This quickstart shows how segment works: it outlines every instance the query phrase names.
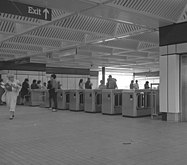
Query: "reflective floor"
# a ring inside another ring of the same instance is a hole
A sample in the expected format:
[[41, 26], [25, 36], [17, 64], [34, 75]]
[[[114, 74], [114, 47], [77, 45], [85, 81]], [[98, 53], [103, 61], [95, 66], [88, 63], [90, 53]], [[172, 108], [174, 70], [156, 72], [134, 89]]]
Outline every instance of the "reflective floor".
[[119, 116], [110, 116], [98, 114], [94, 114], [79, 112], [62, 111], [54, 112], [44, 108], [19, 106], [18, 105], [15, 119], [10, 121], [6, 106], [0, 106], [0, 165], [185, 165], [187, 161], [187, 123], [170, 123], [156, 119], [152, 120], [149, 118], [137, 118], [139, 119], [126, 118]]

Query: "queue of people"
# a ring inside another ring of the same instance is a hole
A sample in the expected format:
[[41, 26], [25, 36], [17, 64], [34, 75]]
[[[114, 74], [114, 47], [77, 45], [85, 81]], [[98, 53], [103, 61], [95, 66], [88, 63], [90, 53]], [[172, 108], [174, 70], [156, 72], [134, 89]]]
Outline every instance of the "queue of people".
[[[0, 98], [0, 103], [5, 102], [6, 102], [10, 112], [10, 117], [11, 121], [13, 119], [15, 115], [15, 111], [17, 100], [17, 96], [20, 95], [21, 99], [21, 104], [24, 104], [26, 100], [25, 101], [27, 94], [29, 97], [30, 91], [30, 89], [47, 89], [49, 93], [49, 109], [53, 110], [51, 111], [56, 113], [57, 109], [57, 90], [62, 88], [61, 87], [60, 82], [59, 83], [56, 79], [56, 75], [54, 74], [50, 75], [50, 80], [46, 83], [45, 81], [42, 86], [41, 81], [42, 80], [33, 80], [31, 85], [29, 85], [29, 80], [27, 77], [22, 84], [17, 80], [15, 79], [13, 74], [8, 74], [7, 76], [8, 80], [5, 84], [1, 78], [0, 81], [0, 91], [2, 102]], [[106, 85], [103, 80], [101, 80], [98, 89], [118, 89], [117, 82], [117, 80], [110, 75], [109, 74]], [[93, 83], [92, 83], [90, 78], [87, 78], [87, 80], [84, 84], [83, 79], [80, 79], [78, 86], [79, 86], [79, 89], [92, 89]], [[139, 87], [138, 80], [135, 81], [135, 84], [133, 79], [130, 84], [130, 89], [139, 89]], [[147, 80], [144, 85], [144, 89], [149, 89], [149, 83]], [[53, 102], [55, 104], [52, 104], [52, 100]], [[3, 96], [1, 93], [4, 93]]]
[[[131, 79], [130, 87], [129, 85], [130, 89], [133, 89], [138, 90], [139, 88], [138, 80], [135, 81], [135, 84], [133, 79], [132, 81]], [[146, 81], [144, 85], [144, 89], [149, 89], [150, 88], [149, 85], [149, 81]]]
[[[33, 80], [31, 85], [29, 85], [29, 80], [27, 77], [22, 84], [17, 80], [16, 80], [14, 75], [12, 74], [8, 74], [7, 76], [7, 80], [8, 79], [6, 83], [3, 82], [3, 79], [0, 79], [0, 104], [2, 104], [6, 103], [10, 113], [10, 115], [9, 119], [12, 120], [15, 116], [15, 111], [17, 102], [17, 98], [19, 94], [20, 96], [20, 104], [23, 106], [27, 98], [28, 97], [25, 97], [30, 95], [30, 90], [33, 89], [48, 89], [49, 93], [49, 101], [50, 105], [49, 109], [50, 109], [54, 112], [58, 111], [57, 110], [57, 89], [59, 89], [61, 88], [61, 84], [60, 83], [56, 81], [56, 75], [54, 74], [51, 75], [50, 80], [48, 83], [48, 85], [45, 81], [42, 86], [41, 81], [42, 80]], [[54, 102], [53, 107], [52, 106], [52, 101]]]
[[[112, 78], [112, 75], [108, 75], [110, 76], [108, 77], [106, 85], [105, 85], [103, 80], [100, 80], [100, 86], [99, 84], [98, 89], [118, 89], [117, 84], [117, 80], [114, 78]], [[79, 85], [79, 89], [92, 89], [93, 83], [92, 83], [90, 78], [89, 77], [85, 83], [84, 84], [83, 79], [80, 79], [79, 82], [78, 87]]]

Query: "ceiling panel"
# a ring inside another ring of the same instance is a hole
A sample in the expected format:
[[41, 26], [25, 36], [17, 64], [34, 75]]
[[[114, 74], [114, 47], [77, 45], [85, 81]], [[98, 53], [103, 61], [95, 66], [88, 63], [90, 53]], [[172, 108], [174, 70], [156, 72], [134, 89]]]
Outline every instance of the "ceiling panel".
[[111, 67], [119, 69], [127, 68], [128, 70], [135, 71], [159, 70], [159, 35], [158, 28], [164, 26], [175, 23], [179, 20], [186, 20], [186, 0], [62, 0], [32, 0], [28, 1], [22, 0], [12, 0], [17, 2], [30, 4], [38, 6], [47, 7], [52, 9], [52, 22], [20, 16], [3, 13], [0, 14], [0, 60], [10, 60], [15, 58], [19, 58], [31, 56], [31, 61], [38, 63], [46, 63], [55, 66], [79, 67], [99, 69], [100, 66]]

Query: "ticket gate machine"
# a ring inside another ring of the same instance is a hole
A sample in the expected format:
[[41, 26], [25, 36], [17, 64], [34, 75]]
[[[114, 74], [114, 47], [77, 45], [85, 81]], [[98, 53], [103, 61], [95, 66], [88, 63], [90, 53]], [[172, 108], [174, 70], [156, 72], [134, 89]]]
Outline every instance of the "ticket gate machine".
[[57, 92], [57, 109], [68, 110], [69, 108], [70, 94], [69, 90], [63, 90], [59, 89]]
[[84, 94], [84, 90], [70, 90], [70, 100], [69, 109], [72, 111], [83, 111], [84, 109], [84, 98], [85, 98]]
[[109, 114], [113, 115], [122, 114], [122, 90], [114, 89], [103, 89], [102, 92], [102, 113], [105, 114]]
[[33, 89], [30, 91], [30, 95], [25, 96], [25, 101], [26, 99], [25, 104], [25, 105], [36, 106], [40, 106], [43, 102], [43, 98], [46, 92], [46, 90], [42, 89]]
[[86, 89], [85, 92], [85, 96], [84, 111], [87, 112], [92, 112], [94, 113], [101, 112], [102, 98], [102, 90], [97, 89], [93, 90], [89, 89]]
[[[158, 102], [155, 102], [155, 99], [156, 97], [158, 101], [158, 96], [153, 95], [153, 91], [156, 91], [154, 90], [144, 89], [146, 90], [135, 90], [123, 91], [122, 94], [123, 101], [122, 110], [122, 115], [128, 117], [138, 117], [149, 116], [153, 113], [157, 113], [157, 108], [159, 107]], [[156, 106], [156, 110], [155, 108]], [[154, 111], [153, 109], [154, 107]]]

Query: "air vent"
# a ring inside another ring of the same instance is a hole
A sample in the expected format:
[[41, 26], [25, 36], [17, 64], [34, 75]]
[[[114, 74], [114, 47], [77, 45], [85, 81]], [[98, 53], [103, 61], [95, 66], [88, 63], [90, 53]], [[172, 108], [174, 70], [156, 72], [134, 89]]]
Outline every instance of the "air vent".
[[34, 24], [41, 24], [41, 21], [37, 19], [28, 17], [21, 16], [9, 14], [3, 13], [2, 12], [0, 17], [6, 19], [8, 19], [15, 22], [16, 21], [20, 22], [21, 21], [22, 22]]
[[51, 28], [43, 27], [28, 33], [30, 35], [41, 37], [57, 39], [59, 39], [71, 41], [78, 42], [83, 42], [84, 40], [84, 36], [85, 36], [83, 32], [79, 32], [67, 30], [57, 29], [55, 28]]
[[14, 55], [6, 54], [1, 54], [0, 52], [0, 57], [5, 58], [14, 58], [15, 56]]
[[13, 38], [10, 40], [9, 41], [9, 42], [13, 42], [25, 44], [39, 45], [43, 46], [54, 47], [60, 47], [61, 45], [61, 41], [52, 40], [48, 39], [43, 39], [31, 37], [21, 36]]
[[64, 15], [68, 13], [62, 10], [54, 9], [52, 9], [52, 19], [56, 18], [57, 17], [63, 16]]
[[42, 48], [41, 47], [26, 45], [12, 44], [8, 43], [3, 43], [1, 46], [1, 48], [12, 49], [21, 50], [34, 51], [38, 52], [42, 51]]
[[134, 25], [127, 24], [123, 24], [121, 23], [118, 28], [116, 36], [117, 35], [131, 34], [131, 33], [140, 31], [144, 30], [144, 29]]
[[109, 21], [97, 18], [91, 17], [80, 15], [75, 15], [71, 17], [69, 17], [67, 18], [54, 24], [54, 25], [59, 27], [68, 28], [76, 30], [81, 30], [87, 32], [97, 33], [102, 34], [106, 34], [110, 35], [114, 33], [116, 25], [116, 23]]
[[183, 10], [185, 5], [186, 5], [186, 0], [116, 0], [110, 4], [112, 5], [110, 6], [115, 6], [119, 7], [123, 9], [127, 8], [135, 10], [142, 13], [147, 13], [153, 15], [158, 16], [172, 20], [176, 21], [180, 15]]
[[156, 30], [156, 32], [152, 32], [144, 33], [136, 35], [134, 35], [127, 37], [129, 39], [141, 41], [145, 42], [149, 42], [158, 44], [159, 42], [159, 34]]
[[8, 33], [15, 33], [15, 26], [14, 22], [4, 21], [0, 21], [0, 31]]
[[0, 55], [1, 53], [14, 54], [21, 55], [25, 55], [28, 53], [25, 51], [14, 50], [6, 49], [0, 49]]
[[157, 44], [151, 43], [141, 42], [139, 45], [138, 49], [141, 50], [153, 48], [158, 47], [160, 46]]

